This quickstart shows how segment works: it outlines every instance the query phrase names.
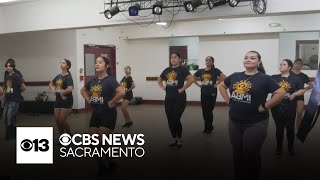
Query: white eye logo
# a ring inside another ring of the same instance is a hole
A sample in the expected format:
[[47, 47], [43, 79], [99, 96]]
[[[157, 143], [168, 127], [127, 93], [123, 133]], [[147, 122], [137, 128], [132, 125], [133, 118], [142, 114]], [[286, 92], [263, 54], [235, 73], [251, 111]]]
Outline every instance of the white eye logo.
[[69, 134], [65, 133], [61, 135], [59, 139], [60, 144], [64, 146], [68, 146], [71, 142], [71, 136]]
[[20, 146], [23, 151], [30, 151], [33, 147], [33, 142], [32, 141], [28, 139], [24, 139], [21, 143]]

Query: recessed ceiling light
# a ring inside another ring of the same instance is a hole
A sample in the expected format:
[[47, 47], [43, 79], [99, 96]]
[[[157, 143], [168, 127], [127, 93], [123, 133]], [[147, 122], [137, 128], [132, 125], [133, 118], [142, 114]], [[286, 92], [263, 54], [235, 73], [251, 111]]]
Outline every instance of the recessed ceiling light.
[[282, 25], [279, 23], [271, 23], [270, 22], [269, 27], [280, 27]]
[[163, 26], [167, 25], [167, 22], [158, 22], [155, 24]]
[[218, 19], [220, 21], [225, 19]]
[[0, 0], [0, 3], [4, 3], [16, 1], [18, 0]]

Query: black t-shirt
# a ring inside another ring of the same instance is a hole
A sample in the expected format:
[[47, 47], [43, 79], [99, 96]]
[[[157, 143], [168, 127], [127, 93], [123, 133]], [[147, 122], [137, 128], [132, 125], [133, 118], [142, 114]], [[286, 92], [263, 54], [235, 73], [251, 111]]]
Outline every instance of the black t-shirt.
[[281, 74], [277, 74], [279, 75], [272, 75], [272, 79], [277, 83], [278, 83], [280, 87], [281, 87], [286, 91], [286, 95], [284, 100], [278, 105], [273, 108], [279, 108], [280, 106], [283, 108], [293, 108], [290, 110], [294, 110], [295, 112], [296, 106], [296, 98], [292, 101], [290, 101], [288, 97], [295, 92], [299, 90], [304, 88], [304, 85], [300, 78], [293, 74], [291, 74], [287, 77], [282, 77]]
[[[178, 95], [179, 95], [178, 89], [182, 88], [184, 85], [185, 80], [188, 75], [190, 75], [190, 73], [185, 67], [179, 66], [175, 68], [171, 67], [166, 68], [161, 74], [160, 77], [164, 80], [166, 81], [166, 98], [174, 98]], [[185, 93], [184, 91], [183, 93]]]
[[300, 78], [303, 83], [304, 84], [308, 84], [310, 81], [309, 77], [307, 77], [309, 76], [304, 73], [300, 72], [299, 74], [295, 74], [295, 73], [293, 74]]
[[[60, 94], [63, 90], [67, 89], [68, 86], [74, 86], [73, 81], [71, 74], [68, 74], [63, 76], [60, 74], [56, 76], [52, 81], [55, 86], [56, 101], [61, 101], [63, 100]], [[65, 95], [68, 98], [65, 100], [73, 100], [73, 97], [72, 92]]]
[[222, 73], [219, 69], [215, 68], [211, 68], [210, 70], [200, 69], [194, 74], [196, 77], [200, 77], [201, 81], [201, 94], [204, 95], [216, 95], [215, 91], [216, 89], [214, 86], [216, 83], [218, 76]]
[[8, 73], [8, 75], [9, 76], [5, 77], [4, 83], [5, 101], [8, 102], [20, 102], [21, 100], [21, 86], [22, 82], [21, 80], [21, 76], [16, 73], [13, 73], [10, 77]]
[[132, 93], [132, 90], [128, 91], [128, 88], [129, 90], [132, 86], [133, 80], [131, 76], [126, 77], [125, 75], [120, 82], [123, 87], [125, 88], [125, 92], [128, 93]]
[[90, 92], [90, 104], [94, 111], [102, 111], [107, 108], [108, 108], [108, 102], [113, 99], [116, 93], [116, 89], [119, 85], [119, 84], [116, 80], [116, 79], [111, 76], [108, 76], [102, 79], [98, 79], [98, 77], [96, 77], [87, 82], [84, 87]]
[[243, 72], [239, 72], [231, 75], [224, 80], [225, 85], [229, 88], [230, 95], [230, 99], [229, 106], [230, 106], [229, 113], [231, 120], [236, 121], [242, 123], [253, 123], [261, 121], [267, 119], [269, 116], [269, 112], [259, 112], [258, 107], [262, 104], [266, 102], [266, 99], [269, 93], [272, 93], [278, 89], [279, 89], [279, 85], [269, 76], [259, 72], [253, 75], [247, 75]]
[[[25, 82], [23, 78], [23, 76], [21, 72], [19, 70], [15, 69], [14, 69], [14, 71], [16, 74], [20, 76], [22, 84], [26, 83]], [[5, 79], [9, 76], [7, 71], [5, 71], [4, 79]]]

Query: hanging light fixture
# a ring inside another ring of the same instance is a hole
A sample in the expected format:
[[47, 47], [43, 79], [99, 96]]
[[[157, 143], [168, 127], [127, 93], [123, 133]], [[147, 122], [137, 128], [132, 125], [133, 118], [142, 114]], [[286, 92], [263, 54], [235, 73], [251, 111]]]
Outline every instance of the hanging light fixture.
[[115, 7], [111, 7], [110, 9], [104, 11], [104, 14], [107, 19], [111, 19], [112, 17], [120, 12], [120, 10], [117, 6], [113, 6]]
[[195, 9], [201, 5], [202, 5], [202, 1], [200, 0], [190, 0], [192, 1], [188, 1], [184, 2], [184, 4], [186, 12], [191, 12], [195, 10]]
[[140, 4], [137, 3], [132, 6], [130, 6], [128, 10], [129, 10], [129, 16], [138, 16], [139, 10], [141, 10], [141, 8]]
[[157, 2], [153, 5], [152, 14], [158, 15], [162, 15], [163, 4], [162, 1], [155, 1]]

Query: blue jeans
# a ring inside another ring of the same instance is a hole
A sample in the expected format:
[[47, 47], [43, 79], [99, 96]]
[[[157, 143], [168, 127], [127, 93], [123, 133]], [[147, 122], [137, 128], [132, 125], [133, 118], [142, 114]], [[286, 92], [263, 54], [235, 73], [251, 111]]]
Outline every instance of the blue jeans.
[[6, 127], [11, 126], [16, 127], [16, 115], [18, 111], [20, 103], [18, 102], [5, 102], [3, 113], [3, 118], [5, 122]]

